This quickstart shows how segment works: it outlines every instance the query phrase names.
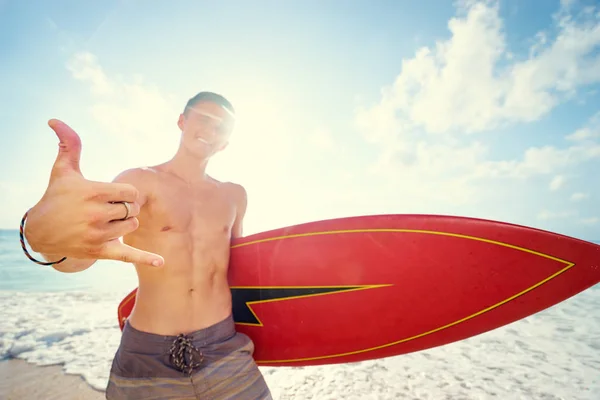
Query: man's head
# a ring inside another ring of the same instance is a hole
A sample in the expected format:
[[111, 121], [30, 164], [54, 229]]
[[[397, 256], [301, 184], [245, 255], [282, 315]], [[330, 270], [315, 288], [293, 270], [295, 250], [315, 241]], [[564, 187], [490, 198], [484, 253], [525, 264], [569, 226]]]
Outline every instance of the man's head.
[[201, 158], [208, 158], [217, 152], [222, 150], [227, 146], [229, 137], [233, 129], [235, 122], [234, 109], [230, 102], [221, 95], [211, 92], [200, 92], [189, 100], [178, 120], [178, 126], [182, 132], [181, 145], [194, 155]]

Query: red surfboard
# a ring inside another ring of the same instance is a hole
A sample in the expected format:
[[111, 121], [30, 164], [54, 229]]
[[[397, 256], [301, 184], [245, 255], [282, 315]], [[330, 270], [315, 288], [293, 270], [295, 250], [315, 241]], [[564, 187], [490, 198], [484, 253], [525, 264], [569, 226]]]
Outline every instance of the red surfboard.
[[[392, 356], [423, 350], [468, 338], [514, 322], [555, 305], [591, 287], [600, 282], [600, 245], [532, 228], [486, 220], [447, 216], [423, 215], [373, 215], [318, 221], [264, 232], [238, 239], [232, 245], [229, 279], [233, 298], [233, 311], [238, 330], [250, 336], [254, 342], [256, 363], [266, 366], [294, 366], [345, 363]], [[123, 300], [118, 309], [120, 329], [134, 306], [136, 289]]]

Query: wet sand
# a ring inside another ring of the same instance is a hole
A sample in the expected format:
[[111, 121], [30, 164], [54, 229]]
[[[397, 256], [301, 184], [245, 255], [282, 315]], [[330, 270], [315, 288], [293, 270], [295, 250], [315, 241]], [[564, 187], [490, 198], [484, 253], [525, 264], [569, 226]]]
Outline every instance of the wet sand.
[[104, 392], [94, 390], [79, 376], [65, 374], [61, 366], [36, 366], [21, 360], [0, 361], [0, 398], [7, 400], [77, 400], [82, 399], [98, 400], [105, 399]]

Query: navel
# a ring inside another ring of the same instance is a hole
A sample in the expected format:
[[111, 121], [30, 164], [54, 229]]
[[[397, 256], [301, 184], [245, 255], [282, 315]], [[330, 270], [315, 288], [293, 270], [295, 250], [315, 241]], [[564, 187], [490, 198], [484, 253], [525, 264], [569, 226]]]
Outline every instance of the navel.
[[170, 226], [165, 226], [160, 230], [163, 232], [171, 230], [173, 228]]

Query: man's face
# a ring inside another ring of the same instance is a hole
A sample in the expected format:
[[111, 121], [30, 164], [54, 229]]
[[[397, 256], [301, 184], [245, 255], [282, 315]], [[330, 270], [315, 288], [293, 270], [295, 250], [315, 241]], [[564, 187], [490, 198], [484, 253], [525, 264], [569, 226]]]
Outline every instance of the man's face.
[[187, 115], [181, 114], [179, 118], [178, 125], [182, 132], [182, 144], [191, 152], [201, 158], [207, 158], [226, 147], [230, 135], [233, 129], [235, 118], [225, 109], [220, 105], [210, 102], [200, 102], [187, 109]]

